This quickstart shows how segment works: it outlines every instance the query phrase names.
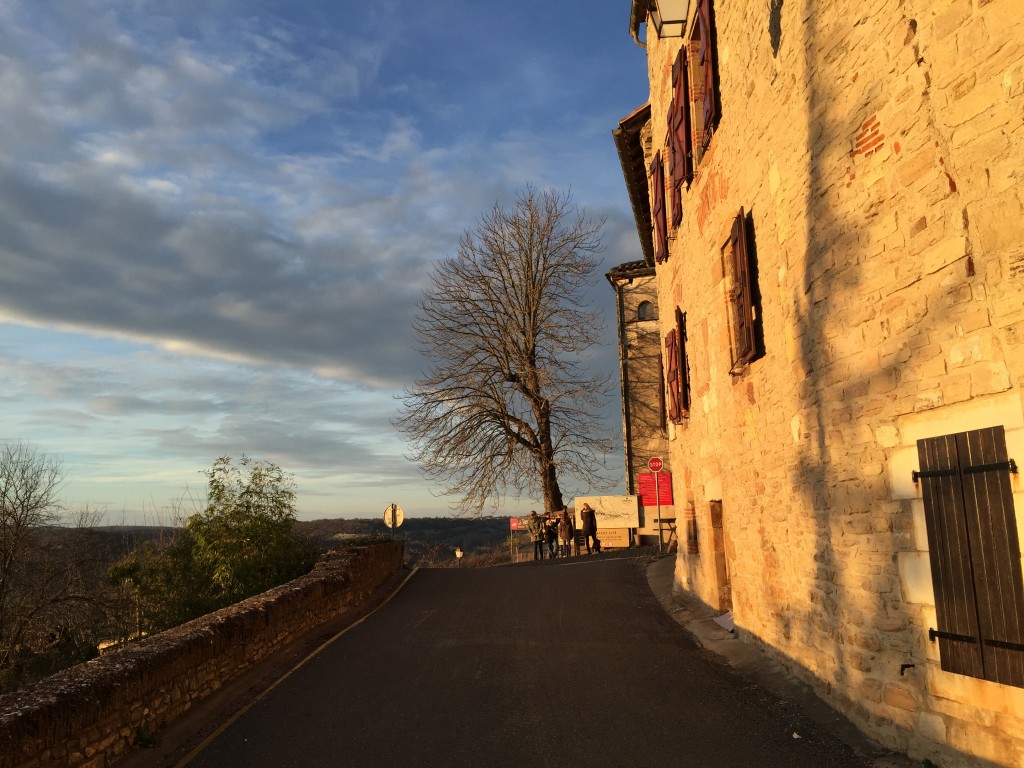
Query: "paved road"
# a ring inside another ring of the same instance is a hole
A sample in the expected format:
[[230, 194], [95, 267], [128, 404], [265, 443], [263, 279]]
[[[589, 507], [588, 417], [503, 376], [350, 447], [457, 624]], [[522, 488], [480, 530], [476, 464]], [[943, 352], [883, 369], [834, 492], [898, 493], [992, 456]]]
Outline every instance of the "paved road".
[[636, 559], [609, 559], [548, 565], [418, 571], [390, 602], [281, 682], [190, 760], [190, 768], [234, 766], [509, 766], [643, 766], [797, 768], [864, 768], [870, 762], [778, 701], [711, 659], [659, 606]]

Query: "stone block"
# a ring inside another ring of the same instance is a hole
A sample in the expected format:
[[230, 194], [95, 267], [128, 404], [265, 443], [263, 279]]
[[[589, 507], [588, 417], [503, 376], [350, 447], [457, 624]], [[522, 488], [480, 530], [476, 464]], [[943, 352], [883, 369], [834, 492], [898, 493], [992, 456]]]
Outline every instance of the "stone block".
[[959, 374], [949, 376], [941, 382], [942, 404], [954, 404], [966, 401], [971, 398], [972, 390], [972, 376], [970, 372], [964, 372]]
[[888, 705], [903, 710], [910, 712], [916, 712], [921, 708], [918, 699], [918, 694], [907, 686], [895, 683], [890, 683], [885, 686], [883, 696], [883, 702]]
[[938, 243], [934, 246], [925, 250], [919, 255], [920, 274], [933, 274], [963, 258], [966, 254], [966, 239], [962, 237], [951, 237]]
[[909, 603], [934, 605], [935, 599], [929, 555], [928, 551], [898, 552], [897, 559], [902, 595], [904, 600]]
[[918, 732], [927, 739], [939, 744], [945, 743], [946, 739], [946, 724], [945, 720], [942, 716], [923, 711], [918, 715], [917, 726]]
[[968, 214], [972, 229], [976, 233], [983, 255], [1018, 248], [1024, 240], [1024, 208], [1016, 193], [1012, 190], [992, 199], [988, 199], [968, 206]]
[[972, 366], [970, 370], [972, 395], [979, 396], [1008, 391], [1012, 387], [1009, 371], [1005, 362], [996, 361]]

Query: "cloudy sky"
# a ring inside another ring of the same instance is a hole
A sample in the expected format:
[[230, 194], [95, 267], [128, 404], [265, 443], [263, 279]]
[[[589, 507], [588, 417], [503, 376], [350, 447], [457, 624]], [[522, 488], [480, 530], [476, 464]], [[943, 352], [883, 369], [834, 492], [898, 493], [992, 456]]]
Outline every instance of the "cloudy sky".
[[[415, 378], [424, 364], [414, 349], [409, 324], [434, 261], [454, 254], [458, 236], [496, 201], [507, 201], [527, 183], [568, 191], [589, 213], [606, 217], [604, 269], [640, 256], [611, 130], [646, 97], [646, 58], [628, 35], [629, 0], [429, 0], [0, 0], [0, 436], [59, 456], [68, 475], [64, 497], [69, 506], [105, 511], [109, 521], [160, 517], [180, 498], [203, 496], [203, 473], [219, 455], [267, 458], [296, 476], [301, 518], [378, 516], [392, 500], [415, 516], [448, 514], [450, 504], [423, 480], [391, 423], [403, 385]], [[591, 299], [613, 319], [613, 293], [601, 277]], [[594, 360], [617, 378], [611, 322], [607, 346]], [[620, 433], [617, 401], [612, 400], [607, 425]], [[621, 479], [621, 456], [611, 456], [606, 471]], [[519, 513], [529, 499], [509, 502], [506, 513]], [[588, 491], [566, 480], [568, 496]]]

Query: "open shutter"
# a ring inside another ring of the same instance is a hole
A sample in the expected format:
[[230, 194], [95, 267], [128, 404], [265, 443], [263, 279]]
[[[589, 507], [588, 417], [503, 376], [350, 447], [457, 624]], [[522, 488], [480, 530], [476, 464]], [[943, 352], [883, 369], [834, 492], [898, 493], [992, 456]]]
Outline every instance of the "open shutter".
[[931, 634], [939, 640], [941, 669], [1024, 688], [1024, 577], [1009, 474], [1012, 465], [1007, 458], [1004, 428], [1000, 426], [918, 441], [921, 480], [936, 602], [937, 629]]
[[672, 75], [673, 100], [670, 109], [669, 117], [670, 155], [670, 172], [672, 195], [672, 225], [677, 228], [682, 220], [682, 185], [690, 180], [692, 173], [692, 158], [688, 77], [688, 67], [686, 47], [681, 48], [673, 66]]
[[711, 36], [712, 22], [710, 0], [699, 0], [697, 7], [697, 18], [700, 29], [699, 61], [702, 73], [703, 102], [702, 119], [703, 136], [701, 138], [702, 146], [706, 147], [710, 141], [715, 121], [718, 116], [719, 109], [714, 86], [714, 53]]
[[747, 241], [745, 215], [742, 207], [733, 223], [732, 235], [733, 273], [734, 277], [733, 296], [736, 307], [736, 363], [746, 363], [754, 358], [756, 351], [756, 342], [754, 326], [754, 317], [752, 271], [750, 263], [750, 254]]
[[669, 417], [671, 421], [677, 423], [681, 421], [681, 411], [679, 381], [679, 351], [677, 330], [673, 329], [665, 337], [666, 366], [667, 370], [667, 384], [669, 400]]
[[686, 315], [677, 308], [676, 313], [678, 348], [679, 387], [680, 395], [680, 417], [688, 417], [690, 412], [690, 384], [686, 343], [687, 339], [686, 328]]
[[664, 171], [660, 152], [653, 157], [650, 170], [652, 189], [652, 212], [654, 240], [655, 260], [659, 264], [668, 258], [667, 246], [667, 225], [664, 198]]

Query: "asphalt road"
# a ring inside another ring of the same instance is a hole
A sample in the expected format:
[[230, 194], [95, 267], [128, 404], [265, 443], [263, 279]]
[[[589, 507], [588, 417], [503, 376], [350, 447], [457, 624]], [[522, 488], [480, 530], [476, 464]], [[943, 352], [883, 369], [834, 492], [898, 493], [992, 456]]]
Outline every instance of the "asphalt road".
[[664, 766], [702, 768], [864, 768], [871, 764], [829, 733], [802, 717], [798, 709], [767, 694], [700, 649], [654, 598], [638, 560], [625, 558], [477, 569], [419, 570], [388, 603], [287, 676], [232, 723], [192, 753], [189, 768], [236, 766], [510, 766]]

